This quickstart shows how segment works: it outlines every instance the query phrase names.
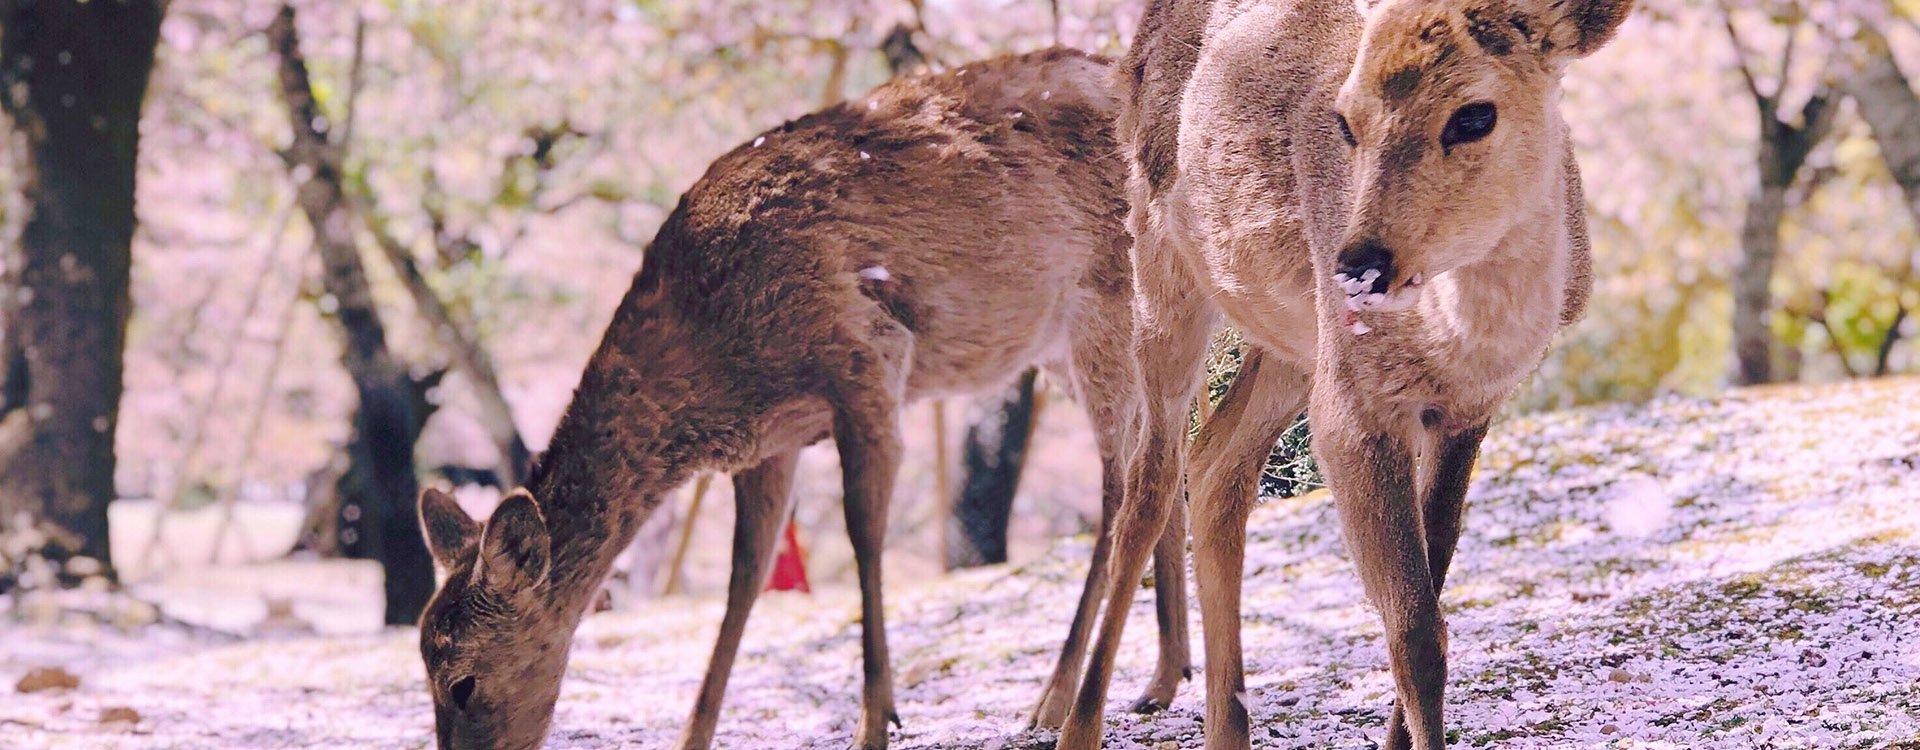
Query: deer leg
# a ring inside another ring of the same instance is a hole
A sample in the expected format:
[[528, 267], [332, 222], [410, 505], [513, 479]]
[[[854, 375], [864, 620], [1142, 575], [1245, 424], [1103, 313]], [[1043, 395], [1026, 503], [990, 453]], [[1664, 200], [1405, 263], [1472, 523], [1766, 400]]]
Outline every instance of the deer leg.
[[1366, 427], [1357, 416], [1361, 410], [1350, 401], [1355, 395], [1336, 393], [1314, 399], [1314, 451], [1332, 489], [1344, 530], [1366, 593], [1382, 616], [1396, 692], [1396, 704], [1410, 748], [1442, 750], [1445, 745], [1442, 714], [1446, 673], [1446, 632], [1429, 563], [1426, 538], [1414, 482], [1413, 455], [1405, 434]]
[[1069, 631], [1053, 671], [1029, 724], [1029, 728], [1057, 729], [1066, 717], [1073, 691], [1080, 679], [1085, 660], [1088, 637], [1095, 618], [1098, 596], [1103, 588], [1109, 562], [1112, 520], [1118, 509], [1121, 490], [1118, 460], [1103, 457], [1103, 486], [1102, 513], [1085, 583], [1081, 591]]
[[1136, 713], [1154, 713], [1170, 706], [1180, 683], [1192, 675], [1192, 662], [1187, 616], [1186, 566], [1188, 525], [1187, 508], [1179, 499], [1183, 493], [1176, 490], [1174, 503], [1154, 552], [1153, 560], [1156, 603], [1156, 619], [1159, 635], [1159, 654], [1154, 675], [1143, 693], [1129, 709]]
[[[1180, 681], [1191, 676], [1191, 661], [1186, 612], [1185, 573], [1186, 524], [1184, 511], [1176, 506], [1172, 511], [1154, 553], [1156, 590], [1156, 615], [1159, 628], [1159, 659], [1154, 677], [1144, 695], [1133, 704], [1132, 711], [1147, 714], [1169, 706]], [[1105, 585], [1112, 544], [1112, 521], [1118, 510], [1122, 486], [1118, 458], [1108, 461], [1103, 496], [1103, 513], [1087, 576], [1067, 638], [1054, 671], [1045, 688], [1028, 728], [1058, 729], [1066, 717], [1075, 686], [1079, 683], [1085, 661], [1087, 642], [1097, 611], [1098, 597]]]
[[1247, 520], [1258, 493], [1258, 478], [1273, 446], [1300, 414], [1309, 391], [1309, 377], [1304, 370], [1250, 346], [1235, 379], [1215, 414], [1203, 425], [1195, 444], [1189, 477], [1196, 578], [1201, 606], [1206, 664], [1206, 747], [1212, 750], [1234, 750], [1250, 747], [1250, 707], [1246, 692], [1241, 639], [1241, 597]]
[[1030, 728], [1058, 729], [1065, 719], [1083, 672], [1090, 633], [1097, 618], [1099, 597], [1104, 590], [1112, 545], [1112, 529], [1124, 496], [1124, 474], [1128, 443], [1136, 426], [1139, 387], [1130, 350], [1132, 334], [1130, 294], [1122, 293], [1103, 296], [1073, 326], [1071, 367], [1064, 369], [1071, 375], [1075, 394], [1093, 425], [1101, 459], [1102, 475], [1101, 516], [1086, 579], [1079, 597], [1068, 635], [1030, 723]]
[[[1442, 591], [1461, 529], [1465, 497], [1470, 484], [1471, 472], [1487, 430], [1485, 423], [1458, 432], [1436, 436], [1437, 448], [1431, 475], [1423, 493], [1422, 512], [1429, 571], [1436, 596]], [[1413, 741], [1397, 702], [1389, 724], [1387, 747], [1393, 750], [1406, 750]]]
[[680, 750], [703, 750], [711, 745], [724, 693], [749, 615], [760, 589], [764, 588], [777, 535], [787, 517], [797, 453], [788, 453], [773, 457], [734, 477], [736, 516], [727, 606], [709, 665], [686, 729], [676, 747]]
[[[1134, 591], [1138, 588], [1148, 555], [1162, 536], [1179, 493], [1185, 455], [1187, 420], [1192, 396], [1198, 385], [1214, 314], [1203, 300], [1189, 296], [1194, 286], [1167, 273], [1168, 258], [1160, 258], [1158, 270], [1136, 280], [1135, 351], [1142, 385], [1141, 425], [1127, 468], [1125, 497], [1113, 527], [1112, 551], [1104, 594], [1106, 604], [1087, 670], [1057, 745], [1058, 750], [1091, 750], [1099, 745], [1107, 690]], [[1138, 260], [1145, 241], [1136, 244], [1136, 269], [1149, 269]]]
[[852, 348], [845, 364], [834, 376], [834, 435], [843, 474], [845, 516], [855, 557], [862, 598], [863, 690], [862, 715], [853, 740], [854, 750], [883, 750], [888, 744], [888, 723], [899, 724], [893, 697], [889, 652], [885, 634], [881, 568], [890, 499], [902, 452], [897, 411], [902, 400], [913, 335], [889, 319], [875, 324], [865, 343]]

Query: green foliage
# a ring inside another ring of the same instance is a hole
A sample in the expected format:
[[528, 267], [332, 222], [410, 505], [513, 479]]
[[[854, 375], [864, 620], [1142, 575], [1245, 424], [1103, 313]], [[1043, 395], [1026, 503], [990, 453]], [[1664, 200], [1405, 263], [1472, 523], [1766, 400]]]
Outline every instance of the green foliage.
[[[1259, 495], [1263, 497], [1293, 497], [1325, 485], [1310, 450], [1310, 433], [1307, 420], [1303, 414], [1282, 436], [1270, 453], [1262, 472]], [[1207, 365], [1203, 393], [1211, 407], [1217, 407], [1237, 375], [1245, 354], [1247, 344], [1236, 330], [1226, 327], [1212, 341]], [[1201, 420], [1196, 408], [1190, 415], [1189, 440], [1197, 436]]]

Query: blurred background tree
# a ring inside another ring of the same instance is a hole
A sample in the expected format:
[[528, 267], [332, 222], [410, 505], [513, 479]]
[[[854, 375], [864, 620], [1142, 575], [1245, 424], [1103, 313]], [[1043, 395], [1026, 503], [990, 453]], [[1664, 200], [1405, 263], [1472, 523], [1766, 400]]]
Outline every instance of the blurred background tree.
[[[107, 507], [114, 496], [115, 438], [119, 424], [124, 346], [130, 311], [129, 291], [142, 104], [146, 96], [162, 14], [160, 2], [87, 3], [0, 1], [0, 104], [16, 133], [16, 152], [8, 161], [10, 188], [20, 193], [8, 216], [24, 211], [24, 222], [7, 236], [5, 274], [0, 304], [5, 326], [0, 351], [0, 529], [37, 529], [37, 551], [68, 573], [97, 572], [112, 564]], [[0, 565], [0, 592], [10, 587], [13, 565]], [[74, 566], [77, 556], [93, 563]]]

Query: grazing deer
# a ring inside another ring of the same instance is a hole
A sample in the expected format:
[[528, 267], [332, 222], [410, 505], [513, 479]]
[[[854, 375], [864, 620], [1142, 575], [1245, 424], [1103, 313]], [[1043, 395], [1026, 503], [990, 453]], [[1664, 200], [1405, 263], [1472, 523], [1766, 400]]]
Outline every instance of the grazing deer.
[[[844, 474], [844, 502], [861, 590], [865, 689], [855, 748], [884, 749], [895, 714], [881, 595], [881, 550], [901, 448], [897, 413], [912, 399], [1001, 387], [1033, 363], [1050, 366], [1073, 388], [1095, 426], [1103, 464], [1103, 528], [1074, 625], [1040, 713], [1063, 717], [1081, 667], [1110, 545], [1104, 529], [1120, 504], [1122, 451], [1136, 413], [1123, 169], [1110, 125], [1118, 106], [1107, 61], [1068, 50], [1051, 50], [888, 83], [862, 99], [792, 121], [719, 158], [665, 220], [527, 487], [511, 492], [482, 527], [438, 490], [422, 493], [420, 513], [431, 551], [449, 575], [422, 617], [420, 636], [441, 748], [522, 750], [543, 741], [559, 691], [572, 634], [614, 559], [665, 495], [697, 471], [734, 471], [737, 517], [727, 606], [710, 664], [679, 748], [708, 748], [749, 611], [766, 578], [772, 547], [785, 520], [799, 449], [832, 435]], [[1164, 703], [1189, 665], [1184, 619], [1183, 528], [1173, 523], [1161, 556], [1162, 666], [1147, 698]]]
[[[1396, 696], [1387, 747], [1441, 749], [1446, 636], [1438, 598], [1456, 542], [1469, 475], [1491, 416], [1524, 376], [1537, 365], [1556, 330], [1580, 318], [1592, 283], [1579, 177], [1558, 108], [1562, 70], [1610, 40], [1632, 0], [1384, 0], [1360, 9], [1350, 0], [1153, 0], [1123, 66], [1126, 98], [1117, 128], [1129, 158], [1137, 340], [1145, 409], [1115, 538], [1106, 609], [1085, 679], [1057, 747], [1084, 750], [1099, 745], [1103, 702], [1132, 589], [1119, 583], [1137, 575], [1186, 475], [1206, 658], [1206, 747], [1215, 750], [1249, 747], [1249, 720], [1239, 637], [1245, 526], [1262, 460], [1286, 427], [1308, 408], [1315, 454], [1328, 480], [1366, 593], [1383, 618]], [[1255, 346], [1224, 402], [1194, 443], [1193, 469], [1185, 474], [1183, 438], [1210, 328], [1222, 314]]]

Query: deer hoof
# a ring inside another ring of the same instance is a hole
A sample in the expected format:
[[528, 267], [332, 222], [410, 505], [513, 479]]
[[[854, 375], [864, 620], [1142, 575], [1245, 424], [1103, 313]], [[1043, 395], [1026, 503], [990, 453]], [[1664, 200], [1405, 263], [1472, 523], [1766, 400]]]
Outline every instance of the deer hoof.
[[1132, 704], [1129, 710], [1137, 714], [1152, 714], [1164, 710], [1168, 707], [1168, 703], [1153, 696], [1143, 696]]

